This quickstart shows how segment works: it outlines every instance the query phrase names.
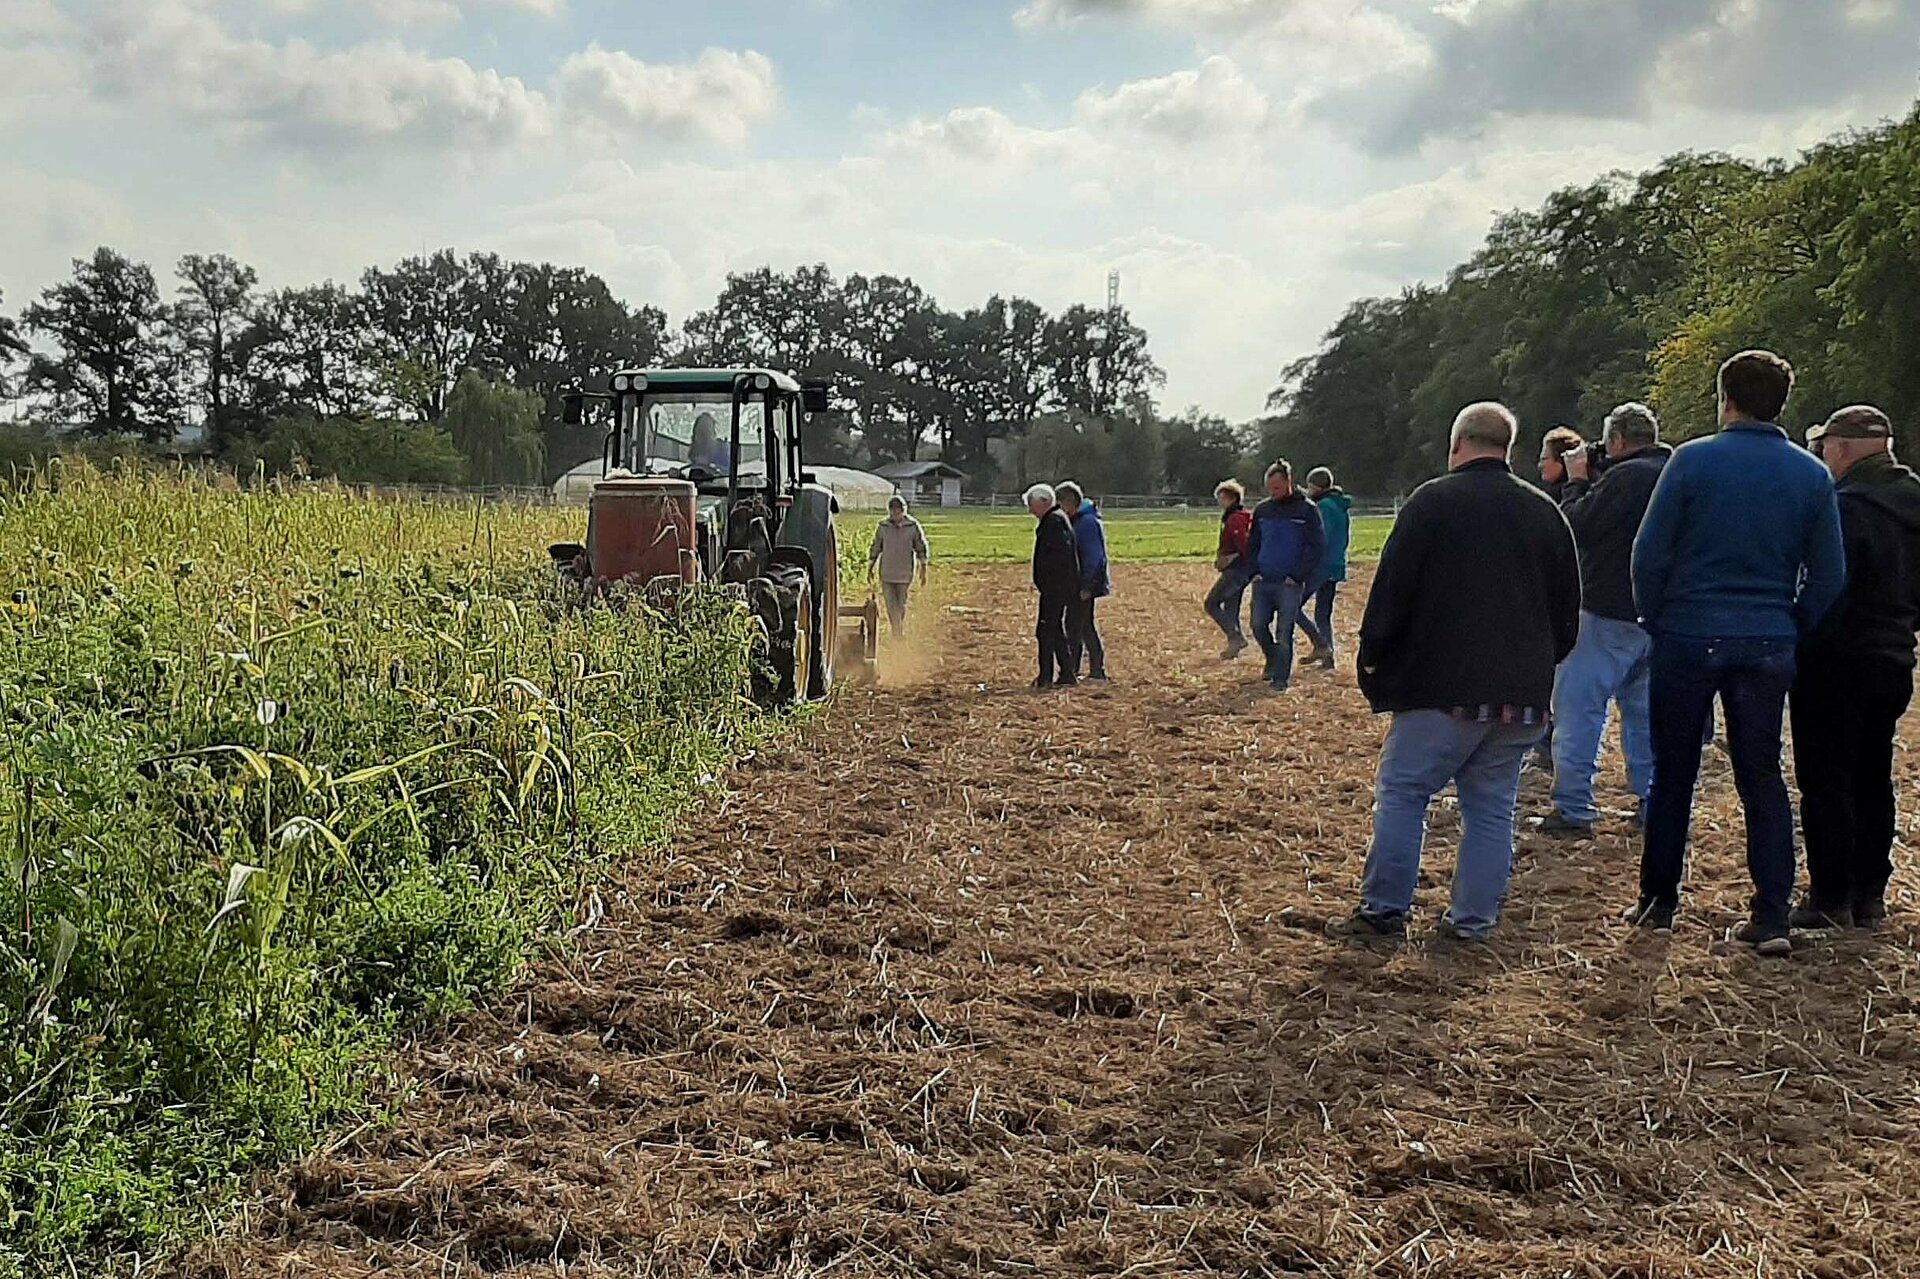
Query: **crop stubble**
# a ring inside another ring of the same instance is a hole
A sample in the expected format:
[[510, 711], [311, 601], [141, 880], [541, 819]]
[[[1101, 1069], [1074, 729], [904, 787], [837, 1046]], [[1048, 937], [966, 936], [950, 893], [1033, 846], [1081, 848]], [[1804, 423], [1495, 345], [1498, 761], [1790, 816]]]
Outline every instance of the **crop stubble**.
[[[272, 1185], [226, 1240], [193, 1263], [201, 1275], [906, 1275], [1867, 1276], [1920, 1272], [1912, 878], [1903, 868], [1894, 928], [1810, 945], [1789, 962], [1756, 961], [1721, 940], [1744, 906], [1741, 828], [1724, 759], [1709, 761], [1688, 914], [1671, 946], [1626, 938], [1616, 912], [1633, 898], [1635, 850], [1619, 820], [1584, 847], [1524, 836], [1508, 917], [1491, 947], [1466, 950], [1420, 936], [1398, 953], [1343, 949], [1318, 933], [1357, 891], [1379, 733], [1347, 675], [1304, 677], [1286, 700], [1258, 691], [1251, 662], [1224, 668], [1196, 607], [1209, 575], [1196, 565], [1123, 568], [1105, 618], [1118, 686], [1030, 695], [1029, 597], [1016, 569], [970, 569], [940, 637], [882, 689], [853, 692], [801, 738], [740, 768], [727, 798], [690, 823], [668, 861], [631, 864], [571, 956], [544, 964], [511, 999], [427, 1036], [404, 1061], [422, 1086], [390, 1128], [348, 1135]], [[1438, 807], [1421, 894], [1424, 922], [1442, 903], [1458, 822]], [[1608, 759], [1604, 802], [1625, 808], [1617, 759]]]

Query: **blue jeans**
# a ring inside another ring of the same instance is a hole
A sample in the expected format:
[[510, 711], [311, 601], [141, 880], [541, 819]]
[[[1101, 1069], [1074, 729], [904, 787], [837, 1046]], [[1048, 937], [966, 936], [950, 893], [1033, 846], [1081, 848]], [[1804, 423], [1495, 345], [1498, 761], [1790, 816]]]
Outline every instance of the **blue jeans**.
[[1480, 723], [1456, 718], [1441, 710], [1395, 713], [1382, 753], [1376, 783], [1373, 838], [1366, 863], [1362, 906], [1371, 914], [1402, 917], [1412, 909], [1424, 844], [1427, 814], [1433, 797], [1451, 781], [1457, 786], [1462, 830], [1447, 923], [1476, 937], [1486, 937], [1497, 921], [1513, 865], [1515, 810], [1523, 757], [1538, 737], [1538, 725]]
[[1556, 680], [1553, 709], [1554, 804], [1563, 817], [1589, 824], [1599, 817], [1593, 801], [1593, 783], [1611, 702], [1619, 704], [1622, 742], [1631, 790], [1644, 802], [1651, 788], [1652, 752], [1649, 701], [1651, 638], [1640, 625], [1583, 612], [1577, 645], [1561, 667]]
[[1716, 693], [1720, 697], [1728, 749], [1746, 818], [1748, 868], [1754, 885], [1753, 914], [1763, 922], [1785, 926], [1797, 872], [1793, 810], [1782, 774], [1782, 731], [1785, 703], [1796, 674], [1796, 641], [1787, 639], [1700, 639], [1666, 636], [1654, 638], [1651, 663], [1652, 740], [1654, 767], [1641, 872], [1641, 899], [1670, 907], [1677, 905], [1685, 863], [1705, 725]]
[[1314, 649], [1331, 653], [1334, 647], [1333, 610], [1340, 583], [1336, 581], [1323, 581], [1310, 588], [1304, 597], [1313, 600], [1315, 616], [1310, 620], [1303, 605], [1297, 625]]
[[1240, 620], [1244, 597], [1251, 578], [1239, 568], [1231, 568], [1222, 572], [1206, 598], [1205, 607], [1208, 615], [1234, 645], [1243, 644], [1245, 639]]
[[1303, 586], [1286, 581], [1272, 582], [1263, 579], [1254, 582], [1252, 618], [1255, 639], [1266, 658], [1266, 674], [1275, 687], [1284, 688], [1290, 683], [1294, 655], [1293, 632], [1303, 601]]

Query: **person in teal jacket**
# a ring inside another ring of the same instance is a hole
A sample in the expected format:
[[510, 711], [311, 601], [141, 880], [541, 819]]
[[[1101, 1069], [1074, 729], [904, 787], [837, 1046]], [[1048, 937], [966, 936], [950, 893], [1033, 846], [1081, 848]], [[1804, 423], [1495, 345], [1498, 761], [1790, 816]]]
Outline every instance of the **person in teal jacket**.
[[1341, 585], [1348, 579], [1352, 498], [1335, 485], [1333, 473], [1327, 467], [1318, 467], [1308, 473], [1305, 490], [1320, 512], [1325, 534], [1325, 549], [1318, 575], [1309, 593], [1313, 606], [1313, 616], [1310, 620], [1304, 607], [1299, 614], [1298, 625], [1312, 646], [1308, 661], [1329, 670], [1335, 667], [1333, 617], [1335, 601]]

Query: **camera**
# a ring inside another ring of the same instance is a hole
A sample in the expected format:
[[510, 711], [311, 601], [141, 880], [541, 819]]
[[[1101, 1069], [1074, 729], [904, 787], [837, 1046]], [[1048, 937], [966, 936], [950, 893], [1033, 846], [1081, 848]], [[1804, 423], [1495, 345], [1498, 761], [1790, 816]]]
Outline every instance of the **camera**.
[[1584, 452], [1587, 462], [1589, 481], [1597, 481], [1610, 465], [1612, 460], [1608, 454], [1605, 444], [1601, 442], [1586, 443], [1572, 452]]

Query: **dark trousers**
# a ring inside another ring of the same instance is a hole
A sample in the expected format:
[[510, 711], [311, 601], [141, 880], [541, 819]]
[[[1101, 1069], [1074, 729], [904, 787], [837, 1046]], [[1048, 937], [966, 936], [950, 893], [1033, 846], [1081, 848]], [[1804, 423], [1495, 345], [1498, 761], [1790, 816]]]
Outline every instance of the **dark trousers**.
[[1066, 594], [1056, 595], [1043, 593], [1040, 597], [1035, 635], [1038, 643], [1039, 679], [1042, 683], [1069, 682], [1075, 678], [1072, 662], [1073, 654], [1069, 644], [1067, 626], [1068, 612], [1077, 601], [1076, 595]]
[[1231, 643], [1243, 645], [1245, 639], [1241, 621], [1244, 597], [1251, 579], [1240, 567], [1223, 570], [1206, 598], [1205, 607], [1208, 615], [1223, 632]]
[[1096, 679], [1105, 675], [1105, 653], [1103, 641], [1097, 629], [1096, 616], [1097, 599], [1076, 599], [1069, 608], [1067, 620], [1070, 668], [1078, 675], [1084, 657], [1087, 663], [1087, 673]]
[[1892, 772], [1896, 729], [1913, 696], [1913, 672], [1899, 662], [1852, 657], [1811, 661], [1796, 677], [1791, 696], [1792, 726], [1812, 905], [1821, 910], [1852, 909], [1856, 903], [1880, 903], [1892, 873], [1891, 847], [1896, 833], [1896, 805]]
[[1728, 747], [1746, 820], [1748, 868], [1754, 885], [1753, 914], [1767, 924], [1786, 925], [1796, 871], [1793, 812], [1781, 769], [1782, 733], [1786, 699], [1796, 671], [1795, 641], [1767, 639], [1704, 640], [1656, 635], [1651, 654], [1650, 719], [1654, 763], [1641, 872], [1641, 899], [1676, 906], [1686, 858], [1705, 725], [1717, 693], [1724, 713]]
[[1310, 619], [1304, 602], [1296, 624], [1317, 652], [1332, 653], [1334, 646], [1333, 620], [1335, 601], [1341, 584], [1336, 581], [1323, 581], [1312, 587], [1306, 594], [1313, 606], [1313, 615]]

